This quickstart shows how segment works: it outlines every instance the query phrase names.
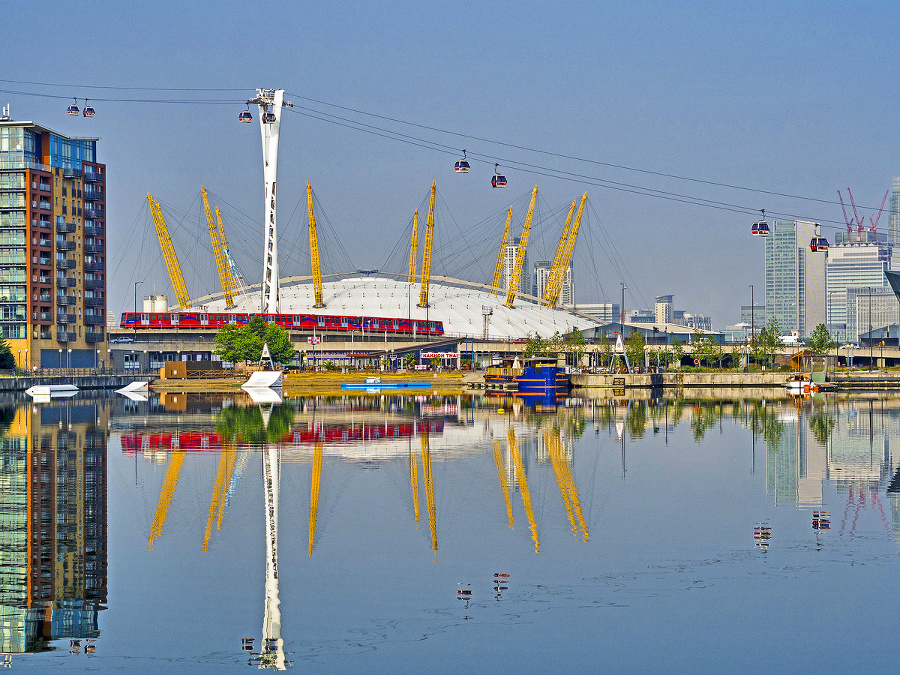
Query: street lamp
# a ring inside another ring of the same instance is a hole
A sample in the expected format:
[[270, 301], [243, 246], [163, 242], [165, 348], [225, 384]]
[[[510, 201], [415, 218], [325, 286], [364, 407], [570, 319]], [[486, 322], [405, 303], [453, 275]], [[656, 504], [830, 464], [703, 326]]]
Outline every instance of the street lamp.
[[872, 333], [872, 324], [871, 303], [872, 291], [871, 287], [867, 287], [868, 293], [868, 337], [870, 349], [870, 354], [869, 371], [871, 374], [873, 367], [873, 346], [872, 342], [873, 338]]
[[136, 330], [138, 323], [138, 316], [137, 293], [137, 288], [139, 284], [143, 284], [143, 280], [134, 282], [134, 314], [133, 323], [134, 333], [135, 339], [137, 334]]
[[61, 370], [63, 367], [63, 357], [62, 353], [63, 351], [61, 348], [57, 350], [59, 355], [58, 362], [58, 366]]
[[752, 283], [749, 287], [751, 291], [751, 331], [748, 340], [747, 367], [747, 371], [749, 374], [750, 362], [751, 343], [755, 333], [755, 316], [754, 293], [754, 287]]
[[67, 360], [66, 365], [67, 369], [72, 367], [71, 366], [71, 358], [72, 348], [68, 348], [67, 351]]

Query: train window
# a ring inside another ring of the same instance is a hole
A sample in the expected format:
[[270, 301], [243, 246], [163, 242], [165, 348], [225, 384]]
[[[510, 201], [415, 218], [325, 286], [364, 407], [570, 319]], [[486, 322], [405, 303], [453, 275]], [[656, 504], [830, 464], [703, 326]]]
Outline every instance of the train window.
[[170, 322], [176, 326], [179, 322], [179, 315], [177, 314], [171, 314], [170, 317]]
[[325, 324], [325, 318], [320, 316], [321, 317], [317, 317], [317, 324], [320, 326], [324, 326]]
[[392, 323], [394, 329], [400, 328], [399, 327], [399, 320], [394, 319]]
[[348, 326], [348, 317], [341, 317], [341, 325], [344, 327]]

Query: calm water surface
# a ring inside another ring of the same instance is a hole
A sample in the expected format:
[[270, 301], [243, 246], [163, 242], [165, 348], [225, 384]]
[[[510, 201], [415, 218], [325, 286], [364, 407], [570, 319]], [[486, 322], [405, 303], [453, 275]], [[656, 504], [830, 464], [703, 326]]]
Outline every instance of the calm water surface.
[[547, 409], [480, 397], [414, 397], [286, 398], [282, 404], [257, 404], [245, 396], [153, 395], [146, 401], [79, 396], [44, 404], [7, 400], [0, 409], [0, 603], [3, 658], [15, 669], [165, 672], [239, 672], [257, 668], [413, 672], [556, 670], [627, 672], [894, 670], [900, 648], [896, 639], [900, 601], [900, 399], [710, 400], [605, 398]]

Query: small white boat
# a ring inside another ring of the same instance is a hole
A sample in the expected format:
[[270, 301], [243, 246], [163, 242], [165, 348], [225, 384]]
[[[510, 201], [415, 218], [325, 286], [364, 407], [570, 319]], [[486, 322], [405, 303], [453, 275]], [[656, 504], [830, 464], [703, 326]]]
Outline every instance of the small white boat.
[[58, 385], [36, 385], [27, 389], [25, 393], [33, 398], [60, 397], [68, 397], [73, 395], [80, 390], [74, 385], [64, 384]]
[[813, 382], [808, 374], [799, 373], [791, 375], [785, 383], [785, 386], [789, 394], [797, 394], [810, 393], [818, 391], [818, 386]]

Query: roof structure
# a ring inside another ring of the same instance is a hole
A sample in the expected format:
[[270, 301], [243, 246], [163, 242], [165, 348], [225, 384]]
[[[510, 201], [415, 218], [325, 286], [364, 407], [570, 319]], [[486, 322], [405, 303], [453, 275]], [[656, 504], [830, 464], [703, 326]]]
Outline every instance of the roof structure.
[[[417, 307], [420, 284], [376, 276], [357, 276], [323, 283], [324, 309], [314, 309], [314, 292], [312, 283], [291, 283], [292, 279], [283, 279], [280, 291], [280, 306], [283, 313], [303, 313], [349, 315], [443, 321], [445, 334], [482, 336], [484, 332], [483, 308], [490, 308], [488, 336], [499, 339], [520, 338], [535, 333], [542, 337], [551, 337], [555, 332], [566, 333], [574, 328], [583, 329], [601, 325], [597, 322], [564, 309], [539, 306], [536, 299], [519, 298], [512, 308], [505, 307], [505, 293], [493, 295], [487, 286], [459, 280], [432, 277], [429, 289], [429, 307]], [[259, 294], [251, 292], [236, 299], [235, 312], [259, 312]], [[224, 300], [219, 296], [205, 304], [210, 312], [226, 311]]]

